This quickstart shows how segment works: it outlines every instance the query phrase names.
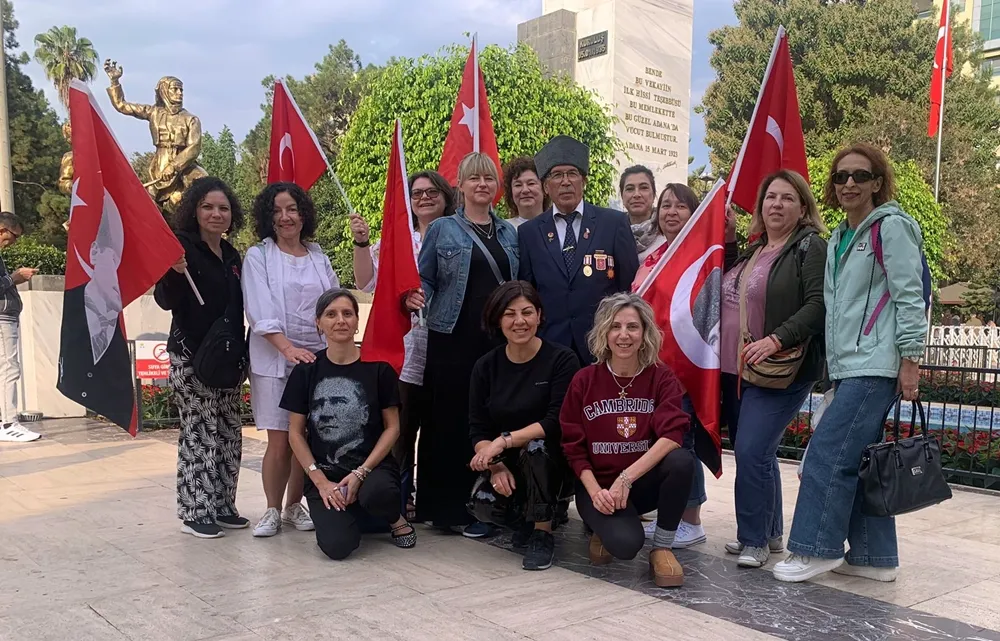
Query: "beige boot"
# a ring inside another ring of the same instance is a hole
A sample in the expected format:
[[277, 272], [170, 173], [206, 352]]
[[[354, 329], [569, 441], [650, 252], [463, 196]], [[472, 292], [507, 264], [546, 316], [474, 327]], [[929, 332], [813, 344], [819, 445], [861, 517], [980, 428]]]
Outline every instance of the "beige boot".
[[660, 587], [677, 587], [682, 585], [684, 580], [684, 573], [681, 565], [670, 550], [663, 548], [656, 548], [651, 551], [649, 555], [649, 564], [656, 585]]
[[605, 565], [612, 562], [613, 557], [604, 547], [598, 535], [595, 533], [591, 535], [589, 546], [589, 558], [591, 563], [598, 566]]

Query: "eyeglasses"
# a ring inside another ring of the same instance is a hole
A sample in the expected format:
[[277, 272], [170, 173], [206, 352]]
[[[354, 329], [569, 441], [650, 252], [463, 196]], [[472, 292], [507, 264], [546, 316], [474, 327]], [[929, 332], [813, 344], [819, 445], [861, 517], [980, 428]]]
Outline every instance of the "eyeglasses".
[[425, 198], [435, 200], [441, 193], [440, 189], [432, 188], [426, 189], [416, 189], [411, 191], [411, 200], [419, 200]]
[[847, 184], [849, 178], [853, 178], [855, 184], [865, 184], [879, 177], [866, 170], [855, 170], [854, 172], [840, 171], [834, 172], [832, 175], [832, 180], [834, 184], [841, 185]]
[[0, 232], [2, 232], [11, 235], [15, 241], [19, 239], [22, 234], [21, 232], [16, 232], [8, 228], [0, 228]]
[[576, 169], [572, 169], [567, 171], [550, 172], [548, 177], [549, 179], [558, 182], [562, 182], [565, 178], [574, 181], [581, 178], [582, 174]]

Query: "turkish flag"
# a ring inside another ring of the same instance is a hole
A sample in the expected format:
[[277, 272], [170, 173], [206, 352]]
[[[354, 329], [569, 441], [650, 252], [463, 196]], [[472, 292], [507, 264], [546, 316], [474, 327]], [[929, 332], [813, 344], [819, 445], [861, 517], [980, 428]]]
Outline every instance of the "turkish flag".
[[[439, 166], [439, 172], [453, 185], [457, 185], [458, 168], [461, 161], [468, 154], [474, 152], [484, 153], [492, 159], [500, 175], [501, 166], [493, 124], [482, 72], [478, 63], [477, 43], [474, 39], [464, 70], [462, 81]], [[503, 194], [502, 183], [502, 174], [500, 184], [494, 203], [498, 203]]]
[[720, 346], [720, 307], [724, 252], [725, 208], [724, 182], [719, 180], [635, 293], [652, 305], [658, 326], [664, 335], [659, 358], [672, 369], [686, 389], [708, 440], [696, 438], [695, 447], [699, 456], [717, 476], [721, 476], [720, 388], [721, 383]]
[[66, 262], [64, 304], [61, 330], [58, 389], [70, 399], [136, 434], [137, 417], [131, 365], [122, 309], [149, 290], [183, 254], [183, 250], [122, 151], [93, 96], [81, 81], [72, 81], [69, 103], [72, 132], [72, 148], [75, 172], [72, 186]]
[[328, 162], [315, 134], [308, 126], [302, 114], [283, 81], [279, 79], [274, 83], [274, 90], [269, 158], [267, 182], [293, 182], [307, 191], [328, 169]]
[[361, 359], [368, 362], [387, 361], [399, 374], [404, 360], [404, 337], [412, 327], [411, 314], [402, 308], [401, 300], [408, 292], [421, 286], [414, 254], [413, 235], [414, 231], [400, 121], [396, 120], [388, 167], [379, 254], [380, 258], [374, 297], [361, 348]]
[[779, 26], [774, 44], [747, 133], [728, 182], [730, 200], [747, 212], [753, 212], [760, 184], [766, 176], [780, 169], [793, 170], [809, 180], [807, 158], [791, 58], [786, 33], [783, 27]]
[[931, 81], [930, 96], [931, 105], [928, 126], [928, 136], [933, 137], [937, 136], [942, 107], [945, 78], [951, 77], [953, 70], [953, 54], [950, 21], [950, 2], [944, 2], [941, 15]]

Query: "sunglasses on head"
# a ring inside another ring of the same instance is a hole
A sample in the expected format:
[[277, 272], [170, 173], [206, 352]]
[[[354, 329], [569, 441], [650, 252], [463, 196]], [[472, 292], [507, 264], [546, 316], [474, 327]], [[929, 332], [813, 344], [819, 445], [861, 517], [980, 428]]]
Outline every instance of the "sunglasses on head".
[[863, 184], [871, 181], [879, 177], [866, 170], [855, 170], [854, 172], [841, 171], [833, 172], [832, 177], [833, 183], [839, 185], [843, 185], [847, 184], [849, 178], [852, 178], [856, 184]]

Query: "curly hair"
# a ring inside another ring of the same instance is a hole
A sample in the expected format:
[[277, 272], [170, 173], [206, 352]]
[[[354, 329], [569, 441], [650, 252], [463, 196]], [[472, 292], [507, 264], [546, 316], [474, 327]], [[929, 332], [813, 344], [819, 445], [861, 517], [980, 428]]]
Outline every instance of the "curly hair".
[[659, 353], [662, 343], [662, 333], [656, 323], [655, 315], [649, 304], [636, 293], [622, 292], [604, 298], [599, 304], [595, 316], [594, 325], [587, 335], [588, 347], [599, 365], [611, 359], [611, 350], [608, 343], [608, 336], [616, 315], [625, 308], [636, 309], [643, 327], [643, 337], [638, 356], [640, 367], [644, 368], [659, 363]]
[[[515, 218], [519, 216], [518, 210], [513, 198], [513, 182], [518, 179], [521, 175], [529, 171], [533, 173], [537, 176], [537, 169], [533, 158], [525, 156], [513, 158], [503, 169], [504, 194], [503, 197], [511, 218]], [[543, 194], [543, 212], [551, 205], [548, 197], [540, 187]]]
[[184, 192], [176, 211], [172, 218], [174, 230], [195, 233], [200, 231], [197, 215], [198, 206], [209, 193], [216, 191], [222, 192], [229, 202], [231, 210], [231, 222], [226, 234], [231, 234], [241, 229], [244, 223], [244, 213], [237, 197], [229, 185], [219, 178], [211, 175], [194, 180]]
[[300, 238], [303, 241], [311, 239], [315, 233], [317, 225], [317, 219], [314, 204], [308, 193], [295, 183], [285, 182], [276, 182], [268, 185], [256, 196], [253, 206], [253, 212], [255, 227], [255, 233], [260, 241], [266, 238], [277, 239], [274, 224], [274, 205], [276, 197], [282, 193], [287, 193], [295, 200], [302, 223]]

